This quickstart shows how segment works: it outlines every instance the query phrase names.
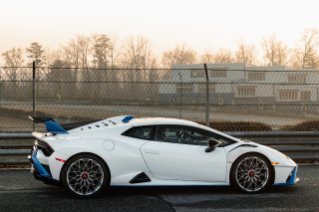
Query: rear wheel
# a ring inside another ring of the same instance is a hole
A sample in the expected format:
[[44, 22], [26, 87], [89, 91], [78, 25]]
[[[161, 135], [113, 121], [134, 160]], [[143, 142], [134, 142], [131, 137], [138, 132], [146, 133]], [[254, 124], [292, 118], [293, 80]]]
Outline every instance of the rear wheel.
[[257, 154], [249, 154], [241, 157], [234, 163], [231, 173], [231, 184], [241, 191], [247, 193], [257, 193], [263, 191], [267, 186], [272, 178], [272, 171], [271, 166], [268, 161], [265, 157]]
[[109, 175], [108, 170], [106, 166], [102, 160], [97, 157], [93, 155], [87, 154], [83, 154], [75, 157], [68, 161], [65, 165], [62, 171], [62, 181], [65, 188], [72, 194], [78, 198], [91, 198], [101, 193], [107, 185], [109, 181]]

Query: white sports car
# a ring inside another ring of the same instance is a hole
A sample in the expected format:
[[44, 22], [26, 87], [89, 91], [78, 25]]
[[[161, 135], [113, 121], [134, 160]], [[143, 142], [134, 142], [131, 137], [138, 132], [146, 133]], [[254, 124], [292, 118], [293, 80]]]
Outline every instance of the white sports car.
[[262, 191], [269, 185], [293, 185], [300, 179], [296, 178], [297, 166], [295, 162], [285, 155], [271, 148], [246, 140], [239, 139], [191, 121], [166, 118], [133, 118], [133, 116], [119, 116], [88, 124], [75, 124], [72, 129], [66, 130], [51, 117], [30, 117], [34, 122], [46, 125], [48, 133], [32, 132], [36, 140], [29, 159], [32, 165], [31, 169], [36, 179], [48, 184], [63, 185], [70, 193], [80, 198], [88, 198], [98, 195], [108, 186], [233, 186], [245, 193], [256, 193]]

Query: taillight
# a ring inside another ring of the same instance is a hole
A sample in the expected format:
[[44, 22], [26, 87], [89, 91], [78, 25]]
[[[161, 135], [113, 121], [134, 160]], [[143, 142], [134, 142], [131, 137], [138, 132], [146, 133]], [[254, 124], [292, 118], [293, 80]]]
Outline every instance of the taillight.
[[54, 151], [54, 150], [48, 143], [41, 141], [36, 140], [35, 142], [35, 146], [36, 145], [38, 149], [41, 149], [45, 156], [50, 156]]

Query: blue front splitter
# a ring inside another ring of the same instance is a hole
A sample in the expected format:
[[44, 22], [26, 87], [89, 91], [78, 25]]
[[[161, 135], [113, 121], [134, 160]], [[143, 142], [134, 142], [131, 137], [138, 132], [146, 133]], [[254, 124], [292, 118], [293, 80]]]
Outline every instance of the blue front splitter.
[[278, 183], [272, 185], [296, 185], [297, 179], [297, 171], [298, 167], [297, 165], [294, 169], [294, 170], [291, 177], [290, 178], [286, 183]]

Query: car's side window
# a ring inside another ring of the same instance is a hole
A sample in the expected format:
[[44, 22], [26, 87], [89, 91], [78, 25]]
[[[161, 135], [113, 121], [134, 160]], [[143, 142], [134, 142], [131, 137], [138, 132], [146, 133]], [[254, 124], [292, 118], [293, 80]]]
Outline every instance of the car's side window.
[[122, 135], [134, 138], [141, 139], [151, 140], [154, 130], [155, 127], [151, 126], [145, 126], [141, 127], [134, 127], [123, 133]]
[[176, 126], [172, 125], [168, 126], [165, 126], [161, 125], [163, 126], [158, 126], [157, 129], [155, 136], [155, 141], [159, 141], [166, 142], [184, 144], [195, 145], [208, 146], [209, 144], [209, 140], [210, 140], [215, 138], [215, 134], [204, 130], [192, 127], [182, 126]]

